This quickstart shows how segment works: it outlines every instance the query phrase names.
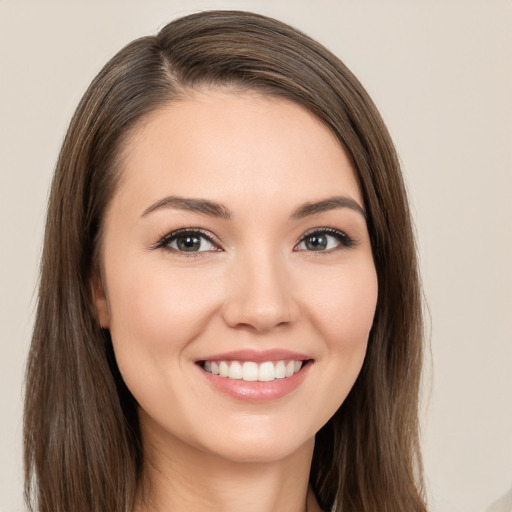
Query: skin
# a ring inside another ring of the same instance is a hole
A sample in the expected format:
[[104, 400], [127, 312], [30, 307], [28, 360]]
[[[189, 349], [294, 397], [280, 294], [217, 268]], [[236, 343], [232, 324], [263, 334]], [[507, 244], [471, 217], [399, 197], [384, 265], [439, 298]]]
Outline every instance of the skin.
[[[257, 93], [212, 89], [192, 92], [187, 98], [153, 112], [128, 139], [123, 152], [121, 181], [106, 213], [101, 251], [101, 271], [92, 284], [100, 324], [110, 329], [120, 373], [140, 405], [139, 416], [147, 461], [145, 474], [153, 489], [151, 504], [139, 501], [138, 511], [304, 511], [315, 433], [326, 423], [347, 396], [362, 366], [377, 301], [377, 281], [364, 214], [353, 208], [338, 207], [299, 218], [289, 218], [301, 205], [341, 195], [363, 207], [362, 196], [350, 162], [330, 130], [303, 108], [287, 100], [266, 97]], [[210, 384], [196, 360], [240, 348], [258, 351], [279, 348], [305, 353], [312, 360], [299, 387], [277, 400], [252, 403], [226, 395]], [[231, 211], [231, 220], [166, 206], [143, 213], [167, 196], [206, 199], [225, 205]], [[201, 228], [214, 242], [201, 241], [201, 250], [191, 254], [158, 245], [163, 236], [180, 228]], [[303, 238], [306, 232], [327, 227], [340, 230], [354, 241], [349, 248], [331, 236], [326, 250], [310, 250]], [[308, 511], [320, 510], [311, 492], [308, 496]]]

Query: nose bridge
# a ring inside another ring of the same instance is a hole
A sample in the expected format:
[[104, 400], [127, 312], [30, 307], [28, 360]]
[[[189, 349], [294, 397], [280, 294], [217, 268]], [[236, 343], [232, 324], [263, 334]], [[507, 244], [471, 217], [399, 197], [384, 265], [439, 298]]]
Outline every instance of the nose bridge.
[[225, 322], [232, 327], [246, 325], [260, 332], [268, 330], [278, 325], [295, 322], [298, 317], [298, 308], [293, 298], [285, 258], [272, 248], [265, 249], [260, 247], [256, 250], [248, 251], [236, 259], [231, 273], [229, 291], [224, 310]]

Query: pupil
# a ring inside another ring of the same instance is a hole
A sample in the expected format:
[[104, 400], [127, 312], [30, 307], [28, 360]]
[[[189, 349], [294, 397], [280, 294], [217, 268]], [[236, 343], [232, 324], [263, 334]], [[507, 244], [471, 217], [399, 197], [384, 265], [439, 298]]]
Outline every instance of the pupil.
[[177, 239], [177, 245], [180, 250], [185, 251], [195, 251], [199, 249], [200, 245], [200, 240], [198, 237], [190, 236], [185, 236]]
[[314, 235], [307, 238], [306, 243], [307, 248], [311, 250], [322, 250], [326, 248], [327, 244], [327, 240], [325, 236], [318, 236]]

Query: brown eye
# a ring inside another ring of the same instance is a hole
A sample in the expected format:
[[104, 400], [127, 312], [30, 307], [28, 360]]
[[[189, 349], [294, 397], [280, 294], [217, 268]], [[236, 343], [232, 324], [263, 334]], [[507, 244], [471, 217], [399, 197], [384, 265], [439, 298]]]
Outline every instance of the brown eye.
[[185, 251], [189, 252], [196, 251], [200, 251], [202, 242], [201, 238], [196, 236], [192, 236], [186, 235], [188, 236], [180, 236], [176, 238], [176, 248], [181, 251]]
[[294, 250], [299, 251], [305, 250], [307, 251], [326, 252], [343, 247], [350, 247], [354, 245], [354, 241], [349, 236], [342, 232], [334, 229], [325, 229], [307, 233], [306, 233], [294, 249]]
[[219, 247], [205, 234], [199, 231], [181, 230], [169, 234], [160, 241], [157, 247], [166, 249], [177, 252], [186, 253], [194, 253], [213, 251], [218, 251]]
[[315, 251], [324, 250], [328, 248], [329, 241], [327, 236], [323, 235], [318, 235], [314, 234], [309, 236], [304, 239], [304, 244], [307, 250]]

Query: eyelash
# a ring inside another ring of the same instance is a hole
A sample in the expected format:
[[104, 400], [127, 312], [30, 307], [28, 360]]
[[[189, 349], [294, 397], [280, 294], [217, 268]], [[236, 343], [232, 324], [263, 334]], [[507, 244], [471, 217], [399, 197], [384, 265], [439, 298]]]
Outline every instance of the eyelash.
[[179, 236], [186, 236], [195, 237], [206, 240], [213, 245], [220, 248], [220, 244], [209, 232], [196, 228], [185, 228], [183, 229], [179, 229], [167, 234], [161, 238], [153, 248], [156, 249], [163, 249], [174, 254], [178, 254], [179, 256], [190, 257], [196, 257], [201, 256], [203, 252], [219, 252], [223, 249], [218, 249], [214, 251], [180, 251], [169, 246], [173, 241], [177, 240]]
[[[222, 252], [219, 241], [208, 232], [204, 230], [196, 228], [184, 228], [169, 233], [162, 237], [153, 247], [155, 249], [162, 249], [186, 257], [199, 257], [205, 252]], [[310, 253], [318, 252], [322, 254], [328, 254], [343, 249], [347, 249], [356, 245], [356, 241], [344, 232], [333, 228], [324, 227], [322, 228], [316, 228], [305, 233], [294, 246], [294, 252], [300, 252], [295, 248], [314, 235], [327, 235], [336, 239], [339, 245], [331, 249], [316, 251], [305, 251]], [[183, 236], [187, 235], [205, 240], [218, 248], [213, 251], [181, 251], [170, 247], [171, 243], [178, 239], [179, 235]]]
[[321, 254], [331, 253], [339, 250], [351, 248], [356, 244], [355, 240], [345, 233], [337, 229], [333, 228], [323, 227], [325, 228], [316, 228], [305, 233], [301, 238], [294, 248], [298, 246], [314, 235], [326, 235], [330, 236], [334, 238], [339, 242], [339, 246], [327, 250], [319, 251], [307, 251], [312, 253], [316, 252], [323, 253]]

